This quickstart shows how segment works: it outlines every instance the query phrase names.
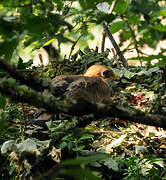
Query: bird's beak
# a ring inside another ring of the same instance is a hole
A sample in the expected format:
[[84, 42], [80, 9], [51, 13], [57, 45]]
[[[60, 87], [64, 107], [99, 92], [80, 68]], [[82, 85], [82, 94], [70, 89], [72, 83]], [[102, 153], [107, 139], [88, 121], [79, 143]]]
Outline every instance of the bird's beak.
[[115, 76], [111, 78], [112, 80], [117, 81], [119, 80], [119, 76], [116, 72], [114, 75]]
[[119, 79], [119, 75], [116, 73], [114, 73], [111, 77], [103, 79], [105, 81], [113, 80], [114, 81], [118, 81]]

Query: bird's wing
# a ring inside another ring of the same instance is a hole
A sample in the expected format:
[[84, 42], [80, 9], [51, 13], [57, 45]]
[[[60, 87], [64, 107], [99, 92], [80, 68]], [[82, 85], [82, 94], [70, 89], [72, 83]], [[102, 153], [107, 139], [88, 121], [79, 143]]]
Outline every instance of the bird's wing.
[[[64, 98], [64, 95], [67, 89], [72, 82], [80, 78], [81, 77], [83, 76], [71, 75], [61, 75], [63, 76], [58, 76], [51, 80], [51, 82], [52, 86], [56, 87], [55, 91], [56, 91], [54, 94], [55, 97], [60, 97]], [[48, 90], [44, 90], [43, 95], [46, 96], [52, 96], [52, 95]]]
[[110, 89], [107, 83], [104, 82], [101, 78], [95, 77], [87, 77], [83, 76], [81, 77], [80, 77], [76, 80], [71, 83], [66, 90], [65, 95], [67, 97], [71, 97], [75, 99], [82, 99], [91, 101], [96, 102], [102, 101], [108, 99], [110, 95]]
[[[110, 94], [110, 89], [107, 83], [102, 80], [103, 79], [96, 77], [92, 77], [80, 76], [74, 75], [76, 76], [59, 76], [55, 78], [51, 81], [51, 84], [56, 87], [56, 91], [55, 93], [57, 97], [65, 98], [66, 97], [70, 97], [74, 99], [82, 99], [94, 102], [98, 102], [107, 100], [109, 98]], [[45, 90], [43, 94], [43, 95], [47, 96], [51, 96], [52, 94], [47, 90]]]

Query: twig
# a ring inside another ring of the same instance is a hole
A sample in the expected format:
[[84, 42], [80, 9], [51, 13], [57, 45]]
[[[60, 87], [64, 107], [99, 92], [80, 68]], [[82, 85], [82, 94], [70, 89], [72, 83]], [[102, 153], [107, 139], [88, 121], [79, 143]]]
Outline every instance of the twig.
[[20, 72], [24, 73], [27, 72], [25, 73], [30, 73], [38, 71], [39, 70], [27, 69], [16, 69], [16, 72]]
[[108, 14], [112, 14], [112, 13], [117, 2], [117, 0], [114, 0], [112, 3], [109, 11]]
[[120, 69], [120, 65], [117, 59], [117, 56], [113, 47], [111, 50], [113, 54], [113, 58], [116, 62], [118, 68]]
[[83, 32], [73, 44], [71, 48], [71, 49], [68, 59], [72, 58], [71, 57], [71, 55], [77, 43], [84, 34]]
[[42, 68], [43, 66], [43, 61], [44, 63], [42, 53], [38, 53], [38, 55]]
[[67, 4], [64, 6], [64, 10], [66, 11], [63, 11], [63, 16], [66, 16], [70, 10], [73, 2], [71, 2]]
[[105, 32], [103, 32], [102, 37], [101, 52], [104, 52], [105, 44], [105, 40], [106, 36]]
[[140, 58], [140, 52], [138, 48], [138, 42], [137, 42], [135, 34], [129, 23], [127, 19], [126, 19], [122, 16], [121, 15], [122, 20], [126, 23], [130, 31], [133, 38], [134, 44], [134, 46], [136, 50], [138, 57], [138, 58], [140, 62], [141, 67], [142, 66], [142, 62]]

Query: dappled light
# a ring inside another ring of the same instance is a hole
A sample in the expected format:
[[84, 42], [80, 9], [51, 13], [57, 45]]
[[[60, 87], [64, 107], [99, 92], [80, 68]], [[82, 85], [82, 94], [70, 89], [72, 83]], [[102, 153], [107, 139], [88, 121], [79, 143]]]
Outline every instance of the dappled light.
[[113, 0], [109, 1], [95, 0], [74, 0], [70, 1], [60, 0], [41, 1], [37, 0], [25, 0], [19, 1], [5, 0], [0, 2], [0, 163], [0, 180], [13, 179], [19, 180], [24, 179], [41, 180], [45, 179], [80, 180], [85, 179], [89, 180], [144, 179], [166, 179], [166, 174], [166, 61], [166, 2], [162, 0]]

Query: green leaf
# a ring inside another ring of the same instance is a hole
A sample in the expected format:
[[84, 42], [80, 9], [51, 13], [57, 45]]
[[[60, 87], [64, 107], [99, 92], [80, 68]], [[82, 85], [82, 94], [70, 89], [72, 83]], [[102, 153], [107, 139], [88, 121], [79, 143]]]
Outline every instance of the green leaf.
[[7, 128], [8, 131], [13, 132], [18, 132], [19, 130], [19, 128], [14, 126], [11, 126]]
[[16, 168], [14, 165], [10, 165], [8, 168], [8, 171], [10, 175], [12, 175]]
[[155, 72], [159, 72], [160, 70], [160, 68], [158, 67], [152, 67], [154, 68], [150, 68], [147, 72], [146, 70], [144, 73], [146, 76], [150, 76], [151, 74]]
[[73, 151], [80, 151], [84, 149], [86, 147], [83, 145], [80, 146], [75, 148], [72, 148]]
[[8, 111], [15, 110], [17, 110], [17, 106], [15, 105], [11, 106], [9, 106], [5, 109]]
[[129, 79], [130, 79], [135, 76], [135, 73], [131, 72], [126, 69], [123, 70], [124, 74], [124, 78], [125, 77]]
[[33, 60], [29, 60], [29, 61], [24, 63], [22, 59], [20, 58], [19, 57], [19, 61], [17, 65], [17, 69], [26, 69], [26, 68], [31, 66], [33, 64]]
[[129, 23], [133, 25], [138, 24], [140, 20], [140, 18], [139, 14], [134, 13], [130, 11], [129, 11], [126, 16], [127, 16], [128, 20]]
[[124, 14], [127, 9], [129, 5], [127, 0], [118, 0], [115, 6], [114, 11], [115, 12], [119, 14]]
[[4, 56], [5, 58], [5, 60], [10, 60], [13, 54], [14, 50], [15, 50], [17, 45], [18, 45], [18, 39], [16, 38], [11, 39], [13, 40], [7, 40], [3, 42], [0, 42], [0, 56]]
[[157, 63], [155, 63], [155, 66], [162, 66], [166, 64], [166, 59], [162, 59], [164, 60], [161, 60]]
[[60, 42], [66, 43], [69, 42], [73, 42], [71, 40], [65, 37], [61, 34], [60, 33], [55, 36], [58, 40]]
[[113, 169], [114, 171], [118, 171], [119, 167], [119, 165], [117, 161], [111, 158], [109, 158], [104, 161], [104, 165], [106, 165], [109, 169]]
[[29, 31], [27, 32], [31, 35], [40, 35], [38, 36], [43, 35], [41, 34], [50, 30], [50, 26], [49, 21], [46, 21], [48, 20], [40, 17], [36, 17], [34, 16], [30, 18], [27, 18], [26, 20], [25, 29]]
[[94, 135], [90, 134], [85, 134], [79, 139], [82, 140], [89, 139], [93, 139], [94, 137]]
[[50, 39], [46, 42], [45, 42], [43, 46], [46, 46], [52, 43], [55, 39], [56, 38], [52, 38]]
[[18, 144], [16, 144], [17, 149], [19, 153], [23, 153], [28, 152], [33, 154], [34, 152], [37, 156], [38, 154], [39, 156], [40, 152], [37, 147], [37, 144], [31, 139], [29, 138], [24, 141]]
[[97, 6], [95, 5], [96, 1], [94, 0], [79, 0], [79, 2], [83, 9], [89, 9], [94, 8]]
[[[125, 69], [121, 70], [121, 72], [125, 78], [130, 79], [134, 77], [135, 76], [140, 76], [144, 75], [147, 76], [151, 76], [151, 74], [156, 72], [160, 72], [160, 71], [159, 67], [154, 67], [152, 68], [148, 69], [150, 70], [142, 70], [136, 73], [132, 72], [128, 71], [130, 70]], [[124, 82], [126, 81], [125, 79]], [[123, 81], [123, 78], [122, 79]]]
[[[146, 57], [144, 56], [140, 57], [141, 60], [146, 61], [151, 61], [155, 59], [161, 60], [165, 60], [166, 58], [162, 53], [160, 53], [156, 55], [150, 55]], [[130, 60], [138, 60], [138, 57], [132, 57], [134, 58], [130, 58]]]
[[162, 7], [161, 7], [159, 12], [157, 13], [162, 16], [166, 16], [166, 6]]
[[1, 152], [2, 154], [6, 154], [11, 147], [15, 144], [15, 141], [13, 140], [9, 140], [5, 142], [4, 142], [1, 148]]
[[123, 21], [116, 21], [118, 22], [114, 22], [110, 24], [110, 30], [112, 34], [113, 34], [124, 28], [125, 24], [125, 22]]
[[[124, 31], [120, 32], [120, 41], [124, 41], [129, 40], [132, 36], [131, 32], [127, 30], [122, 30]], [[130, 46], [129, 44], [128, 48]]]
[[113, 14], [107, 14], [103, 12], [99, 12], [101, 13], [97, 16], [97, 20], [96, 23], [99, 24], [103, 22], [103, 21], [109, 23], [114, 22], [112, 21], [116, 19], [116, 16]]
[[100, 153], [96, 153], [95, 155], [92, 155], [88, 157], [79, 157], [75, 159], [70, 160], [66, 160], [61, 163], [63, 165], [75, 165], [86, 164], [97, 161], [101, 161], [108, 158], [108, 156], [104, 154]]
[[93, 174], [93, 172], [86, 168], [85, 169], [81, 168], [71, 168], [73, 169], [65, 168], [67, 169], [63, 169], [59, 172], [64, 176], [64, 175], [72, 177], [77, 180], [86, 180], [84, 179], [89, 180], [101, 180], [101, 179]]
[[6, 97], [4, 95], [0, 95], [0, 108], [4, 109], [6, 105]]
[[164, 32], [166, 31], [166, 26], [165, 26], [161, 24], [156, 24], [152, 26], [153, 29]]
[[67, 147], [68, 143], [67, 145], [67, 142], [63, 142], [60, 144], [60, 148], [65, 149], [63, 148]]

